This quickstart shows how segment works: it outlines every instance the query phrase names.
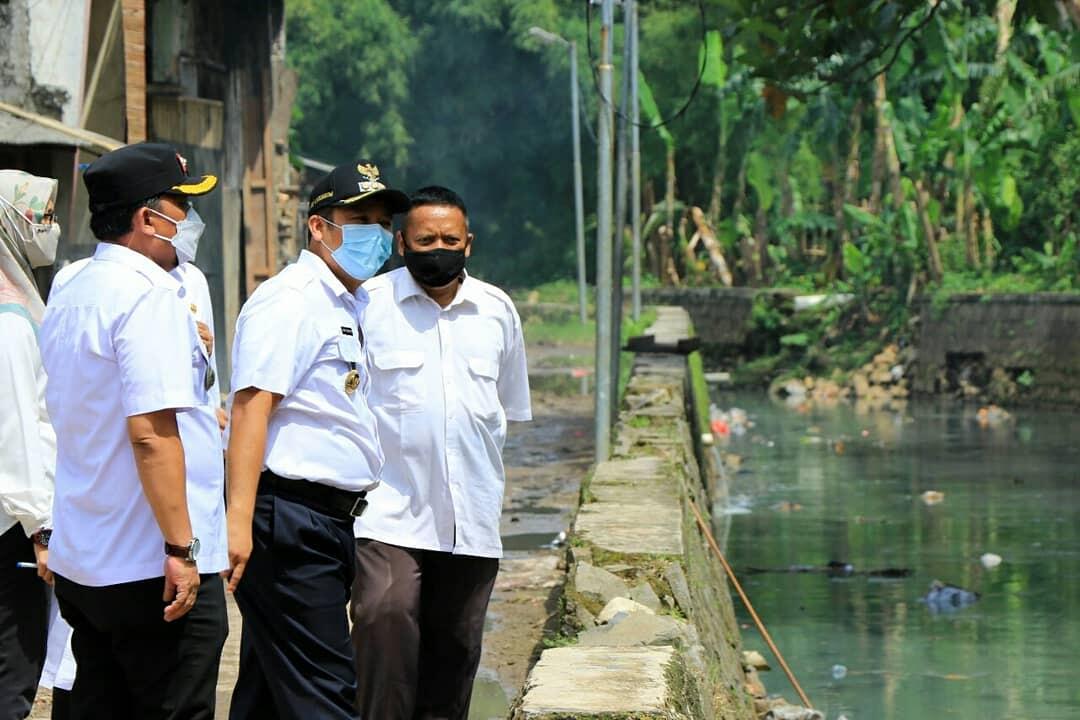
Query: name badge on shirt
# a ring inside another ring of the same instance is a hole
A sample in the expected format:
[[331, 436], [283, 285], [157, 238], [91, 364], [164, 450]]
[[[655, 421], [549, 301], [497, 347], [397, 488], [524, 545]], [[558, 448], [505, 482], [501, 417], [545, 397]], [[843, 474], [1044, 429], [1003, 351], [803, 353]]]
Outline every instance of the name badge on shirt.
[[345, 378], [344, 385], [345, 392], [350, 396], [356, 391], [360, 384], [360, 376], [356, 365], [362, 361], [360, 342], [353, 335], [351, 328], [343, 326], [341, 329], [343, 334], [338, 340], [339, 355], [348, 365], [350, 369]]

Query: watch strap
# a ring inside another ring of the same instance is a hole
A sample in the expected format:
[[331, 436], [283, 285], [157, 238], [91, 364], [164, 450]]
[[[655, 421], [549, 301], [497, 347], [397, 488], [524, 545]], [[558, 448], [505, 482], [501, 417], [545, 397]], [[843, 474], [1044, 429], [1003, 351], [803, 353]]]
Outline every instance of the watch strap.
[[165, 555], [180, 558], [188, 562], [194, 563], [196, 559], [193, 554], [193, 550], [195, 542], [194, 540], [187, 545], [176, 545], [165, 542], [164, 547]]

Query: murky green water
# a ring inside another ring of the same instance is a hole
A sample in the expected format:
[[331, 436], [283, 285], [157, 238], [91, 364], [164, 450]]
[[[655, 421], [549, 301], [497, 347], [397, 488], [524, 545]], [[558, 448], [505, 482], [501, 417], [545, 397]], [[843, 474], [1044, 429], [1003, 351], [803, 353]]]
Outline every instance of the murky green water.
[[[758, 396], [720, 394], [717, 405], [745, 407], [756, 426], [725, 449], [746, 456], [742, 469], [731, 478], [732, 503], [749, 514], [717, 515], [717, 530], [756, 607], [814, 704], [832, 719], [844, 714], [851, 720], [903, 720], [929, 718], [1080, 719], [1080, 415], [1061, 412], [1017, 410], [1015, 421], [996, 428], [979, 428], [973, 408], [947, 404], [913, 404], [903, 416], [886, 412], [858, 415], [849, 407], [798, 413]], [[782, 569], [794, 565], [824, 565], [832, 560], [852, 563], [856, 569], [911, 568], [909, 578], [886, 580], [858, 575], [839, 579], [816, 573], [745, 573], [747, 566]], [[982, 593], [976, 605], [947, 613], [932, 613], [920, 600], [934, 578]], [[797, 699], [775, 662], [773, 671], [763, 675], [769, 691]], [[745, 612], [739, 608], [745, 646], [768, 652]], [[997, 569], [985, 570], [978, 558], [989, 551], [1005, 559]], [[944, 492], [944, 501], [929, 507], [920, 498], [927, 489]], [[847, 668], [841, 680], [832, 675], [835, 664]]]

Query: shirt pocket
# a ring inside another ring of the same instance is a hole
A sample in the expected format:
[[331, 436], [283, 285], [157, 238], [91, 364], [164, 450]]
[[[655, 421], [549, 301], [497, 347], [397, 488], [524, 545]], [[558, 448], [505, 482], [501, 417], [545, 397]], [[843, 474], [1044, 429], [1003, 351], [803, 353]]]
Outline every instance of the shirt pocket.
[[487, 358], [469, 358], [467, 362], [472, 393], [468, 403], [470, 411], [479, 416], [489, 419], [497, 418], [501, 409], [497, 392], [498, 367]]
[[417, 412], [423, 410], [423, 382], [422, 371], [425, 359], [424, 353], [417, 351], [396, 350], [371, 353], [371, 361], [374, 368], [372, 380], [373, 403], [402, 412]]
[[[370, 379], [363, 361], [363, 349], [358, 339], [350, 335], [341, 335], [337, 337], [336, 348], [336, 356], [341, 362], [341, 370], [343, 381], [343, 388], [347, 394], [352, 395], [358, 392], [366, 397], [370, 384]], [[357, 374], [356, 379], [357, 385], [351, 385], [349, 376], [354, 370]]]

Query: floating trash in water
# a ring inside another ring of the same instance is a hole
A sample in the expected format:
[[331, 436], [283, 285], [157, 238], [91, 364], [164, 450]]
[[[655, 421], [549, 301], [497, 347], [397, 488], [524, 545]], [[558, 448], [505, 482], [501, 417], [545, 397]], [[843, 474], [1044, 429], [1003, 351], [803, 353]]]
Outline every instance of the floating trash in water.
[[783, 513], [787, 513], [800, 511], [804, 508], [800, 503], [783, 500], [772, 505], [771, 508], [775, 511]]
[[846, 677], [848, 672], [847, 667], [841, 664], [834, 664], [831, 669], [832, 677], [836, 680], [841, 680]]
[[943, 492], [933, 490], [929, 490], [922, 493], [920, 497], [923, 503], [929, 506], [938, 504], [944, 501], [945, 497]]
[[818, 711], [813, 709], [800, 706], [791, 705], [780, 699], [778, 703], [768, 710], [763, 717], [766, 720], [824, 720], [824, 715]]
[[1003, 559], [1000, 555], [988, 552], [981, 555], [980, 560], [981, 564], [987, 569], [993, 569], [997, 567], [1002, 563]]
[[944, 612], [948, 613], [973, 604], [981, 597], [978, 593], [956, 586], [934, 580], [931, 584], [929, 592], [922, 599], [932, 613]]
[[1012, 419], [1011, 413], [998, 406], [993, 404], [981, 408], [977, 411], [976, 418], [979, 427], [986, 428], [999, 426]]
[[729, 515], [738, 515], [751, 514], [751, 499], [745, 495], [739, 495], [730, 498], [728, 504], [719, 509], [720, 514]]
[[550, 542], [543, 546], [547, 548], [558, 548], [563, 546], [566, 544], [567, 534], [565, 530], [558, 533]]

